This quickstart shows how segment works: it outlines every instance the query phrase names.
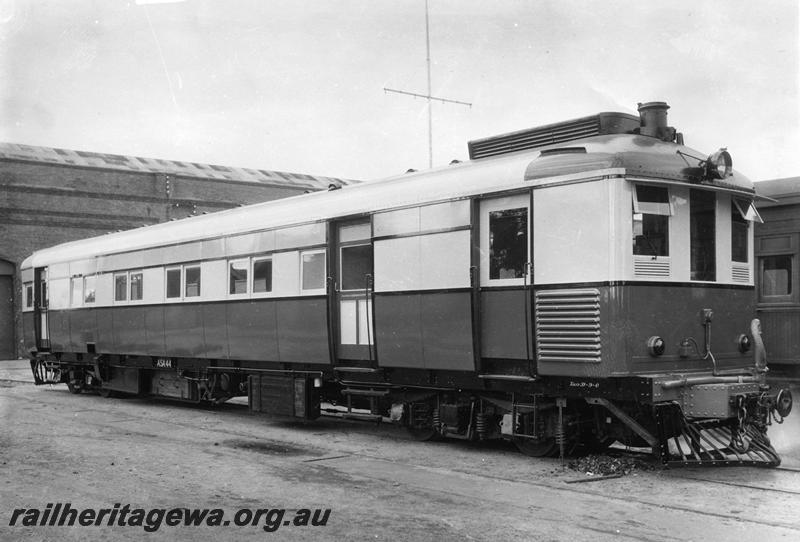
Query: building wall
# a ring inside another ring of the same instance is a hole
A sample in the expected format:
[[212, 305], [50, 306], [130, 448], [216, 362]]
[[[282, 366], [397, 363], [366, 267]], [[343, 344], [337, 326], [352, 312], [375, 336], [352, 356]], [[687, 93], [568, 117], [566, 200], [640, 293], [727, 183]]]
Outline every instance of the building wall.
[[[277, 174], [288, 178], [282, 184], [235, 180], [235, 169], [216, 166], [213, 177], [187, 176], [169, 171], [174, 162], [163, 161], [166, 172], [139, 171], [12, 159], [0, 156], [0, 262], [7, 262], [1, 269], [19, 269], [19, 264], [34, 251], [61, 243], [209, 212], [296, 195], [324, 186], [335, 179], [319, 178], [318, 186], [310, 187], [308, 182], [295, 182], [287, 177], [294, 174]], [[1, 294], [13, 286], [13, 296], [0, 296], [0, 359], [6, 358], [10, 352], [24, 357], [20, 312], [21, 302], [21, 284], [17, 273], [0, 275]], [[222, 169], [226, 172], [224, 179], [217, 173]]]

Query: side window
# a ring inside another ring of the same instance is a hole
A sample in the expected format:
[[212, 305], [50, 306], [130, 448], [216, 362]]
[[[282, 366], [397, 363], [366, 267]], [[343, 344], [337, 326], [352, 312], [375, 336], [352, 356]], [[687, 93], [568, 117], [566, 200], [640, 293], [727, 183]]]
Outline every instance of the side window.
[[96, 295], [96, 276], [87, 276], [83, 278], [83, 300], [85, 304], [91, 304], [95, 303]]
[[691, 259], [690, 276], [691, 280], [704, 281], [716, 281], [716, 232], [715, 221], [716, 195], [711, 191], [692, 189], [690, 193], [690, 249]]
[[253, 293], [263, 293], [272, 291], [272, 259], [255, 259], [253, 262]]
[[201, 269], [199, 265], [197, 266], [186, 266], [184, 270], [185, 272], [185, 297], [197, 297], [201, 295]]
[[489, 245], [490, 255], [489, 278], [493, 280], [497, 279], [522, 278], [525, 272], [525, 265], [528, 260], [528, 237], [527, 233], [528, 209], [523, 207], [489, 212]]
[[181, 268], [171, 268], [166, 270], [166, 298], [181, 298]]
[[71, 296], [70, 305], [74, 307], [82, 306], [83, 300], [83, 278], [79, 276], [71, 278]]
[[248, 282], [249, 260], [245, 260], [229, 261], [229, 293], [232, 295], [248, 294]]
[[130, 272], [130, 300], [134, 301], [143, 300], [143, 273], [140, 271]]
[[669, 201], [669, 191], [667, 187], [644, 185], [635, 185], [633, 193], [633, 254], [648, 256], [669, 256], [669, 218], [672, 214], [672, 208]]
[[749, 247], [750, 223], [755, 222], [764, 223], [753, 203], [747, 200], [732, 198], [731, 213], [731, 231], [732, 261], [736, 262], [747, 263], [749, 260]]
[[308, 251], [301, 253], [301, 290], [305, 291], [312, 290], [319, 290], [325, 288], [325, 251]]
[[128, 277], [127, 273], [123, 273], [119, 274], [114, 274], [114, 299], [116, 302], [127, 301], [128, 297]]
[[791, 296], [793, 292], [792, 289], [792, 261], [793, 259], [791, 255], [776, 255], [760, 257], [760, 294], [762, 298], [785, 296]]
[[373, 260], [373, 252], [371, 244], [360, 245], [341, 247], [340, 251], [341, 277], [341, 290], [363, 290], [368, 288], [366, 275], [372, 274]]
[[33, 308], [34, 301], [33, 298], [33, 287], [32, 283], [27, 283], [24, 285], [25, 295], [25, 309], [29, 309]]

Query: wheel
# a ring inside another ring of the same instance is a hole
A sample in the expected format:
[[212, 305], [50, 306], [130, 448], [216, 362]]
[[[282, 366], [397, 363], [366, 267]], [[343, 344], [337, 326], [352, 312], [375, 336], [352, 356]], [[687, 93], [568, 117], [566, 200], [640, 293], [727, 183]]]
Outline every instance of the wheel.
[[608, 449], [617, 440], [613, 437], [599, 438], [593, 434], [585, 437], [584, 446], [585, 453], [590, 454], [596, 454], [601, 453]]
[[408, 426], [406, 428], [408, 432], [415, 440], [420, 441], [426, 441], [437, 440], [441, 438], [441, 435], [432, 427], [420, 428], [416, 428]]
[[67, 384], [69, 392], [73, 394], [78, 394], [82, 393], [83, 389], [82, 385], [80, 383], [71, 381], [67, 383]]
[[108, 388], [99, 388], [97, 391], [100, 396], [106, 398], [113, 397], [114, 395], [114, 391]]
[[547, 438], [538, 440], [527, 438], [515, 437], [513, 441], [519, 451], [528, 456], [533, 457], [549, 457], [557, 455], [559, 451], [558, 445], [555, 438]]

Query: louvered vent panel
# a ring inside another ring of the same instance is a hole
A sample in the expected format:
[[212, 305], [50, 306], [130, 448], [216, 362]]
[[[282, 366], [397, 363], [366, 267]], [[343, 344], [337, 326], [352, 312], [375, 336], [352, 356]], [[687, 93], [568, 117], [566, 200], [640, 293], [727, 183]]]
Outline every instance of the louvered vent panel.
[[477, 159], [529, 149], [537, 148], [553, 144], [599, 135], [600, 131], [600, 123], [598, 117], [590, 117], [565, 123], [527, 130], [470, 142], [468, 145], [471, 159]]
[[639, 117], [621, 113], [601, 113], [596, 115], [533, 128], [472, 141], [468, 143], [470, 159], [477, 159], [547, 146], [599, 135], [610, 134], [633, 133], [639, 128], [640, 121]]
[[734, 282], [749, 283], [750, 281], [750, 270], [748, 265], [734, 265], [732, 268], [732, 278]]
[[659, 259], [655, 260], [651, 258], [636, 258], [634, 261], [634, 273], [636, 277], [663, 278], [669, 278], [671, 273], [671, 265], [670, 260]]
[[540, 291], [536, 293], [536, 335], [538, 360], [544, 362], [585, 362], [596, 363], [601, 361], [600, 321], [600, 310], [599, 291], [595, 289], [576, 289], [572, 290], [562, 290]]

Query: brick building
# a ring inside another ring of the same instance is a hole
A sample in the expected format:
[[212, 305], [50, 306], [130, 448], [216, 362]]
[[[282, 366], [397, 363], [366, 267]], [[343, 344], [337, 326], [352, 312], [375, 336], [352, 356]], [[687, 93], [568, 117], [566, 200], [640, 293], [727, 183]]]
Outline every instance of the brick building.
[[19, 263], [35, 250], [65, 242], [225, 209], [247, 204], [287, 197], [346, 183], [339, 179], [309, 175], [106, 154], [5, 143], [0, 143], [0, 360], [23, 355], [20, 347], [22, 334], [19, 312], [21, 304], [21, 287], [17, 275]]

